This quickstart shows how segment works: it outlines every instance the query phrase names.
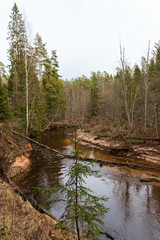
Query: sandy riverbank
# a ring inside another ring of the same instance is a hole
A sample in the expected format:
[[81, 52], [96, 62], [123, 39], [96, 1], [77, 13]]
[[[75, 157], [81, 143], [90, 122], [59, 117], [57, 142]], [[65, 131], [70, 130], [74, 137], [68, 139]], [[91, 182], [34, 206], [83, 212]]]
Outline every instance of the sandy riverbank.
[[77, 136], [81, 141], [80, 143], [83, 145], [87, 145], [93, 147], [104, 150], [112, 154], [114, 154], [120, 156], [127, 156], [134, 157], [155, 163], [156, 163], [160, 164], [160, 152], [157, 148], [157, 144], [155, 147], [153, 144], [146, 143], [148, 144], [140, 143], [142, 144], [130, 143], [125, 143], [127, 142], [121, 140], [117, 140], [107, 137], [101, 137], [86, 131], [82, 129], [78, 129], [80, 130], [77, 130]]

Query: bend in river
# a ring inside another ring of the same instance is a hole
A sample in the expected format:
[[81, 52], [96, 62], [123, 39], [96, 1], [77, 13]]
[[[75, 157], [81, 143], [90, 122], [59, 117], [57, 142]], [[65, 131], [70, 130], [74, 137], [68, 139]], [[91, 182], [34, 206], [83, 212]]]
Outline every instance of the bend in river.
[[[118, 240], [156, 240], [160, 239], [160, 185], [142, 183], [132, 177], [135, 174], [145, 175], [144, 171], [137, 171], [122, 167], [114, 167], [105, 166], [101, 167], [96, 163], [96, 169], [100, 171], [97, 176], [92, 176], [87, 179], [87, 187], [91, 188], [96, 196], [105, 195], [110, 198], [106, 204], [110, 210], [106, 215], [104, 222], [104, 229]], [[30, 169], [23, 177], [17, 178], [17, 184], [22, 191], [36, 200], [40, 204], [45, 202], [48, 200], [46, 196], [43, 196], [39, 193], [35, 191], [32, 187], [41, 187], [54, 186], [55, 183], [63, 182], [67, 181], [65, 175], [72, 161], [71, 159], [63, 158], [57, 154], [52, 153], [45, 149], [38, 146], [34, 146], [32, 161], [33, 163]], [[73, 149], [73, 145], [70, 138], [72, 133], [71, 129], [61, 129], [59, 130], [48, 131], [42, 134], [41, 142], [64, 153], [70, 154]], [[92, 148], [87, 150], [87, 153], [92, 157], [101, 158], [116, 159], [119, 161], [127, 161], [127, 158], [119, 158]], [[58, 218], [61, 216], [64, 207], [62, 203], [55, 203], [48, 208], [54, 216]], [[130, 159], [130, 161], [136, 161], [136, 159]], [[57, 198], [56, 194], [51, 197]], [[148, 171], [148, 175], [153, 174]], [[101, 239], [106, 239], [103, 235]]]

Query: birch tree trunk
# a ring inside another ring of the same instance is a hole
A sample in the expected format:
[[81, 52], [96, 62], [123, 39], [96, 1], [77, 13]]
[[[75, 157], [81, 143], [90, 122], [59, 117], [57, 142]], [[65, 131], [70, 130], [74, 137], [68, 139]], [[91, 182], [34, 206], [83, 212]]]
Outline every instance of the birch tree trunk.
[[149, 68], [149, 62], [150, 46], [150, 40], [148, 43], [148, 49], [147, 53], [146, 66], [144, 77], [144, 131], [146, 134], [147, 128], [147, 116], [148, 100], [148, 92], [149, 84], [148, 80]]
[[28, 73], [27, 66], [28, 68], [27, 63], [27, 50], [25, 45], [25, 63], [26, 77], [26, 135], [28, 135], [29, 121], [29, 111], [28, 102], [29, 102], [28, 99], [29, 101], [28, 94]]
[[120, 45], [120, 61], [121, 65], [122, 77], [122, 81], [123, 87], [122, 85], [123, 91], [124, 101], [126, 116], [127, 116], [128, 126], [130, 126], [131, 121], [130, 117], [130, 113], [128, 104], [127, 93], [127, 87], [125, 73], [125, 51], [124, 47], [122, 51], [122, 49], [121, 42]]

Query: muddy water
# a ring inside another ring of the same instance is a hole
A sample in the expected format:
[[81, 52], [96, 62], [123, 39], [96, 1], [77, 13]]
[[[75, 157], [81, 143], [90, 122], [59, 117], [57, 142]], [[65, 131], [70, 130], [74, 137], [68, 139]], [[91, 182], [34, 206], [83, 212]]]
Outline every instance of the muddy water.
[[[100, 167], [98, 163], [95, 168], [100, 171], [97, 176], [92, 176], [87, 179], [87, 187], [91, 188], [96, 196], [105, 195], [110, 198], [106, 204], [106, 206], [111, 209], [104, 219], [104, 229], [118, 240], [160, 240], [160, 185], [141, 183], [138, 180], [134, 179], [135, 173], [140, 176], [145, 175], [144, 171], [136, 171], [125, 168], [116, 168], [106, 166]], [[35, 145], [32, 158], [33, 165], [27, 174], [19, 179], [18, 184], [21, 189], [40, 203], [40, 204], [46, 202], [47, 198], [34, 191], [32, 187], [36, 186], [41, 187], [54, 186], [55, 183], [64, 183], [66, 180], [65, 174], [73, 160], [63, 158], [56, 154], [50, 152]], [[70, 130], [61, 129], [47, 132], [42, 135], [41, 143], [42, 142], [47, 145], [65, 153], [70, 153], [73, 149], [73, 145], [70, 139]], [[108, 155], [108, 154], [95, 149], [87, 149], [87, 153], [89, 157], [95, 157], [99, 159], [106, 159], [116, 161], [130, 161], [135, 162], [135, 159], [120, 158], [115, 156]], [[63, 211], [64, 205], [59, 203], [55, 203], [48, 208], [55, 217], [59, 218]], [[154, 175], [158, 176], [158, 172], [153, 173], [149, 172], [147, 176]], [[140, 164], [145, 164], [145, 161], [140, 161]], [[53, 199], [59, 196], [52, 195]], [[102, 239], [108, 239], [103, 236]]]

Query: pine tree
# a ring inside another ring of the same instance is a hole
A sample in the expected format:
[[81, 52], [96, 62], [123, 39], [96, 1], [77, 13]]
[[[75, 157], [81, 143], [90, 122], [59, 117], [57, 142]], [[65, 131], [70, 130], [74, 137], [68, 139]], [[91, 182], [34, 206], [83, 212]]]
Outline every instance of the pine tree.
[[58, 113], [62, 113], [64, 108], [64, 103], [63, 86], [63, 82], [60, 78], [59, 73], [58, 75], [59, 67], [59, 63], [58, 63], [56, 51], [52, 51], [51, 56], [51, 58], [47, 57], [44, 63], [45, 68], [43, 76], [43, 82], [46, 94], [47, 104], [48, 102], [49, 115], [51, 119], [55, 119], [58, 114]]
[[57, 58], [56, 50], [53, 50], [51, 53], [51, 58], [47, 57], [44, 61], [44, 65], [45, 69], [44, 71], [43, 78], [44, 86], [46, 86], [46, 84], [49, 84], [53, 82], [53, 81], [57, 81], [59, 78], [60, 77], [58, 73], [59, 69], [59, 64]]
[[46, 45], [46, 43], [43, 43], [42, 38], [37, 32], [35, 39], [34, 46], [35, 44], [35, 54], [36, 64], [38, 68], [39, 84], [39, 89], [42, 90], [42, 70], [44, 62], [44, 61], [47, 57], [47, 52], [45, 47]]

